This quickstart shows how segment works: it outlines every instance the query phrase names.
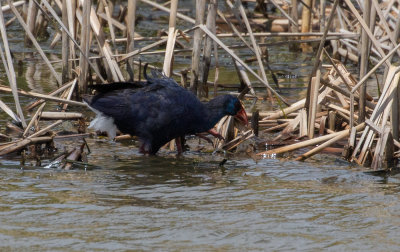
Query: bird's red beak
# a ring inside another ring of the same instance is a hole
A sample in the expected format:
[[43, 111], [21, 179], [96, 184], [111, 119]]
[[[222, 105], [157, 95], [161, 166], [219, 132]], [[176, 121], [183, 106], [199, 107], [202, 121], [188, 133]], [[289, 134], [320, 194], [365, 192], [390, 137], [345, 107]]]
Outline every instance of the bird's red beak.
[[235, 115], [235, 119], [236, 118], [241, 122], [247, 126], [248, 124], [248, 120], [246, 112], [243, 106], [242, 106], [241, 110]]

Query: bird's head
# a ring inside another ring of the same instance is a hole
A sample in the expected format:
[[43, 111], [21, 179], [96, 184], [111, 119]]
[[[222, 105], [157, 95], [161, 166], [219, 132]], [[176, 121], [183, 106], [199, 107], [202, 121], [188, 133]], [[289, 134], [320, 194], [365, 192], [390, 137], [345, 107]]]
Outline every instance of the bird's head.
[[226, 95], [224, 105], [223, 104], [225, 114], [233, 116], [239, 120], [241, 122], [246, 125], [248, 124], [248, 121], [246, 112], [242, 103], [238, 98], [230, 95]]

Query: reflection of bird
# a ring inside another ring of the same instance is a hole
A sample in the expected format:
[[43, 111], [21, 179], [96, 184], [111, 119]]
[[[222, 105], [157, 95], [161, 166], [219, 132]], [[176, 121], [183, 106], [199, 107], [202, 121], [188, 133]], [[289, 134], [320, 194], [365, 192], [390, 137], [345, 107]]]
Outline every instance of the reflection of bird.
[[[109, 137], [115, 137], [117, 128], [121, 132], [139, 137], [141, 143], [140, 152], [148, 154], [154, 154], [165, 144], [175, 138], [186, 135], [207, 132], [219, 137], [211, 128], [225, 115], [233, 115], [242, 122], [247, 124], [247, 119], [245, 111], [240, 101], [236, 97], [229, 95], [218, 96], [207, 103], [200, 102], [194, 94], [178, 85], [174, 80], [154, 71], [151, 78], [146, 75], [146, 69], [143, 74], [148, 82], [120, 83], [93, 86], [101, 93], [94, 96], [85, 96], [84, 100], [97, 115], [89, 127], [99, 130], [108, 132]], [[182, 151], [179, 140], [177, 141], [178, 152]]]

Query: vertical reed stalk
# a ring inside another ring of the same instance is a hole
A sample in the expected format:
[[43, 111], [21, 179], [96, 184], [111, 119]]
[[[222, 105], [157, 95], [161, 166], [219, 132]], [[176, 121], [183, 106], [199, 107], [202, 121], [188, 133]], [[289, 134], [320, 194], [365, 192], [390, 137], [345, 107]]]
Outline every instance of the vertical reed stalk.
[[[368, 68], [369, 50], [370, 49], [369, 44], [369, 40], [367, 32], [364, 30], [362, 30], [361, 39], [361, 47], [360, 74], [360, 79], [368, 72]], [[359, 94], [360, 96], [359, 105], [358, 122], [360, 123], [365, 121], [366, 110], [366, 89], [367, 85], [365, 84], [360, 87]], [[366, 23], [370, 23], [371, 3], [370, 1], [364, 1], [364, 4], [363, 19]]]
[[[203, 33], [201, 29], [196, 29], [194, 33], [193, 40], [192, 61], [190, 77], [190, 89], [193, 93], [197, 94], [198, 85], [199, 71], [199, 64], [200, 60], [201, 50], [202, 39]], [[203, 24], [204, 24], [204, 18], [206, 1], [204, 0], [196, 0], [196, 25]]]
[[308, 136], [310, 139], [314, 138], [315, 122], [317, 111], [317, 107], [319, 91], [320, 83], [321, 73], [320, 69], [318, 69], [315, 77], [312, 78], [311, 84], [312, 88], [311, 89], [311, 96], [310, 100], [311, 100], [309, 111], [308, 124]]
[[[208, 97], [208, 87], [207, 82], [209, 73], [209, 69], [211, 64], [211, 56], [213, 44], [213, 40], [209, 37], [207, 37], [205, 41], [205, 43], [203, 51], [203, 61], [202, 76], [202, 80], [198, 88], [198, 96], [201, 97]], [[210, 0], [208, 6], [208, 11], [206, 23], [207, 28], [214, 34], [216, 34], [216, 17], [217, 1], [215, 0]]]
[[323, 50], [326, 39], [326, 37], [332, 23], [336, 8], [339, 2], [339, 0], [335, 0], [330, 15], [328, 19], [328, 22], [323, 35], [316, 55], [316, 59], [312, 70], [311, 75], [309, 82], [309, 84], [307, 90], [307, 94], [306, 99], [305, 106], [307, 109], [308, 116], [310, 116], [309, 112], [310, 110], [310, 106], [311, 86], [311, 81], [312, 77], [314, 77], [322, 62], [322, 50]]
[[326, 5], [326, 0], [320, 0], [320, 30], [322, 33], [325, 29], [325, 21], [326, 15], [325, 17]]
[[397, 84], [395, 89], [394, 92], [392, 106], [390, 118], [391, 118], [391, 124], [392, 134], [394, 139], [397, 140], [399, 139], [399, 122], [400, 124], [399, 117], [399, 97], [400, 93], [399, 84]]
[[164, 61], [163, 70], [167, 77], [171, 76], [172, 71], [172, 67], [173, 53], [175, 43], [176, 35], [176, 18], [177, 14], [178, 0], [173, 0], [171, 1], [170, 12], [169, 24], [168, 37], [166, 51]]
[[[76, 36], [76, 24], [75, 20], [76, 14], [76, 0], [67, 0], [66, 5], [67, 3], [67, 5], [68, 25], [65, 25], [65, 27], [68, 27], [68, 30], [71, 36], [71, 39], [75, 40]], [[73, 43], [70, 43], [70, 58], [74, 58], [76, 57], [75, 48]], [[75, 67], [76, 63], [73, 61], [71, 62], [70, 63], [70, 67], [71, 69]]]
[[83, 4], [83, 11], [82, 18], [83, 16], [81, 31], [81, 48], [82, 50], [79, 63], [80, 63], [79, 86], [79, 91], [82, 93], [86, 93], [87, 89], [87, 82], [88, 66], [88, 62], [84, 59], [89, 57], [89, 53], [90, 29], [91, 29], [90, 24], [91, 1], [92, 0], [85, 0]]
[[[295, 23], [298, 24], [298, 9], [297, 11], [298, 5], [298, 1], [296, 0], [292, 0], [291, 16]], [[298, 26], [291, 24], [290, 25], [290, 31], [293, 32], [297, 33], [299, 31]], [[296, 51], [298, 50], [298, 44], [296, 43], [292, 43], [290, 44], [289, 45], [290, 49]], [[294, 39], [298, 40], [298, 37], [294, 37]]]
[[[134, 51], [134, 44], [135, 24], [136, 12], [137, 0], [128, 0], [127, 21], [127, 48], [126, 52], [128, 53]], [[134, 67], [133, 58], [128, 58], [126, 64], [127, 62], [127, 71], [129, 75], [130, 80], [133, 81], [134, 79]], [[140, 76], [140, 71], [139, 74]]]
[[[73, 43], [78, 49], [81, 53], [82, 51], [82, 50], [80, 46], [69, 31], [69, 29], [65, 27], [63, 23], [59, 18], [57, 14], [51, 6], [47, 1], [48, 0], [42, 0], [42, 2], [47, 9], [60, 26], [61, 26], [63, 30], [68, 31], [67, 34]], [[88, 57], [84, 56], [84, 60], [85, 58], [87, 62], [92, 68], [96, 73], [98, 78], [104, 83], [105, 81], [99, 72], [99, 70], [90, 62]], [[76, 14], [79, 14], [81, 18], [82, 13], [77, 12]], [[42, 9], [41, 7], [41, 11], [45, 11]], [[73, 2], [74, 0], [70, 1]]]
[[114, 46], [115, 44], [115, 37], [114, 26], [112, 24], [112, 17], [113, 5], [112, 3], [108, 4], [107, 0], [102, 0], [106, 14], [107, 18], [108, 26], [110, 31], [111, 39]]
[[302, 33], [309, 32], [310, 32], [311, 14], [312, 4], [312, 0], [304, 0], [302, 4], [307, 6], [303, 6], [302, 13], [302, 20], [301, 31]]
[[[69, 60], [70, 46], [69, 39], [67, 34], [65, 30], [63, 28], [62, 33], [62, 83], [65, 83], [69, 81], [70, 77], [70, 72], [71, 72]], [[67, 0], [63, 0], [62, 3], [62, 21], [65, 26], [68, 26], [68, 19], [67, 4]]]
[[[35, 30], [36, 17], [38, 12], [38, 10], [36, 4], [35, 5], [34, 0], [29, 0], [27, 17], [26, 22], [28, 26], [29, 32], [30, 30], [33, 34]], [[25, 42], [27, 45], [31, 45], [31, 42], [28, 36], [25, 36]]]

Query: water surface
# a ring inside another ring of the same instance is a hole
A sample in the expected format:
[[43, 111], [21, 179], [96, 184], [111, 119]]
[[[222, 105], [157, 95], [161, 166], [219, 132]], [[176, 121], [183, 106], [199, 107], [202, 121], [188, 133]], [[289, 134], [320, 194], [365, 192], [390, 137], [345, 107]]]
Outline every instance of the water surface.
[[80, 251], [87, 250], [103, 251], [108, 250], [231, 250], [235, 251], [252, 250], [313, 250], [330, 249], [336, 251], [350, 250], [397, 251], [400, 245], [397, 237], [400, 230], [399, 178], [395, 176], [385, 178], [367, 174], [333, 157], [319, 156], [313, 162], [305, 163], [291, 161], [263, 160], [257, 163], [246, 159], [229, 161], [222, 167], [218, 166], [218, 157], [213, 161], [204, 162], [204, 157], [191, 152], [177, 158], [163, 151], [159, 157], [143, 157], [136, 155], [136, 150], [121, 146], [120, 155], [112, 159], [105, 146], [94, 149], [89, 162], [102, 168], [68, 171], [38, 168], [22, 169], [15, 165], [4, 165], [0, 170], [0, 248], [10, 250], [34, 249], [39, 251], [48, 250]]

